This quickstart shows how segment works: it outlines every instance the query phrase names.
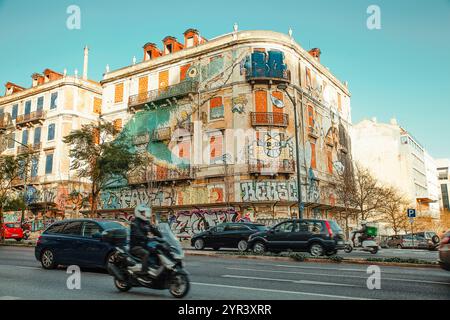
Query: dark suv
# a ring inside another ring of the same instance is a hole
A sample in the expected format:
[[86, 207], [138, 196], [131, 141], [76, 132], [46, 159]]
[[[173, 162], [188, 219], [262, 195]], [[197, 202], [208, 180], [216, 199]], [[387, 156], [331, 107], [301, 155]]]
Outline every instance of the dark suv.
[[331, 220], [305, 219], [301, 220], [297, 219], [283, 221], [266, 231], [254, 234], [249, 237], [249, 248], [252, 248], [255, 253], [262, 253], [267, 251], [276, 252], [287, 251], [287, 250], [308, 252], [313, 256], [332, 255], [345, 248], [345, 244], [343, 231], [336, 222]]
[[248, 243], [247, 241], [250, 235], [259, 232], [267, 230], [266, 225], [244, 222], [240, 222], [236, 223], [224, 223], [211, 228], [208, 230], [192, 237], [191, 244], [196, 250], [202, 250], [207, 247], [213, 248], [214, 250], [218, 250], [221, 248], [237, 248], [241, 251], [246, 251], [248, 247]]

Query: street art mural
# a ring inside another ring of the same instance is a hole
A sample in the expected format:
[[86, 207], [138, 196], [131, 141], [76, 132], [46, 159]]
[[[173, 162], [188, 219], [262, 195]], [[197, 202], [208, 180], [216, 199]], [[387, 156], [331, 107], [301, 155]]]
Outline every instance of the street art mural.
[[259, 181], [241, 182], [239, 188], [240, 188], [239, 193], [241, 196], [241, 201], [246, 202], [253, 201], [296, 201], [298, 196], [297, 193], [297, 185], [295, 181], [272, 181], [269, 180], [265, 181]]

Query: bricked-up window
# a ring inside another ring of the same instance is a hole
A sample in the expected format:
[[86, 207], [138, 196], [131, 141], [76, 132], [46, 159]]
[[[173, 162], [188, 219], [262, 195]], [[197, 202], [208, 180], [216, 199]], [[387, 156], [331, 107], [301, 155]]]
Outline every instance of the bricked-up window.
[[186, 79], [187, 73], [189, 69], [191, 66], [191, 64], [186, 64], [188, 65], [181, 66], [180, 69], [180, 81], [184, 81]]
[[51, 174], [53, 169], [53, 154], [48, 154], [46, 155], [45, 170], [45, 174]]
[[327, 169], [328, 173], [332, 174], [333, 172], [333, 165], [332, 156], [332, 152], [331, 148], [329, 148], [326, 153], [327, 159]]
[[224, 108], [223, 101], [222, 97], [215, 97], [210, 100], [210, 120], [224, 119]]
[[308, 125], [310, 128], [314, 128], [314, 108], [310, 105], [309, 104], [307, 109], [308, 115]]
[[311, 87], [312, 83], [311, 78], [312, 80], [311, 75], [311, 70], [307, 67], [305, 67], [306, 69], [305, 68], [306, 72], [306, 85], [307, 87]]
[[114, 101], [115, 103], [119, 103], [123, 102], [123, 96], [124, 84], [122, 83], [120, 83], [115, 85], [115, 96]]
[[57, 105], [58, 92], [54, 92], [51, 94], [51, 98], [50, 109], [54, 109], [58, 106]]
[[184, 141], [183, 141], [178, 144], [178, 157], [181, 159], [185, 160], [189, 160], [190, 158], [190, 141], [188, 140]]
[[311, 141], [310, 143], [311, 149], [311, 163], [310, 165], [312, 169], [316, 169], [316, 146], [315, 142]]
[[223, 138], [221, 134], [216, 134], [211, 136], [209, 140], [210, 154], [210, 162], [211, 164], [220, 163], [222, 162], [223, 150]]
[[115, 130], [119, 131], [122, 130], [122, 119], [115, 119], [113, 123]]
[[94, 96], [93, 103], [93, 112], [100, 115], [102, 112], [102, 99], [95, 97]]
[[340, 93], [337, 93], [338, 110], [340, 112], [342, 112], [342, 97]]
[[282, 124], [284, 123], [283, 112], [284, 109], [282, 108], [278, 105], [273, 102], [279, 103], [283, 103], [283, 93], [279, 91], [275, 91], [271, 93], [272, 97], [271, 96], [272, 104], [272, 110], [274, 114], [273, 116], [273, 120], [274, 124]]

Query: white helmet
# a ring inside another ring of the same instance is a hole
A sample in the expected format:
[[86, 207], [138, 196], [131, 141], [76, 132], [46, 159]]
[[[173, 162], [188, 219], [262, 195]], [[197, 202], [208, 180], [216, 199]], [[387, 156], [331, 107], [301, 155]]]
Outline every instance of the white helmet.
[[366, 220], [362, 220], [361, 223], [361, 225], [367, 225], [367, 221]]
[[141, 204], [135, 208], [134, 213], [135, 217], [144, 220], [149, 220], [151, 217], [151, 210], [147, 205]]

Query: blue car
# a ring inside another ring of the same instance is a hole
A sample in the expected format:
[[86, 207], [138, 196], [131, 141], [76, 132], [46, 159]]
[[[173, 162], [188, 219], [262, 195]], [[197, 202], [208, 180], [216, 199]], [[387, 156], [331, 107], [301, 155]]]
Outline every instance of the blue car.
[[40, 261], [44, 269], [53, 269], [60, 265], [75, 265], [82, 267], [106, 268], [106, 264], [109, 258], [114, 252], [114, 246], [102, 241], [101, 240], [103, 231], [112, 229], [127, 228], [126, 224], [122, 222], [110, 220], [80, 219], [74, 220], [64, 220], [53, 224], [45, 230], [38, 240], [35, 249], [35, 258]]

